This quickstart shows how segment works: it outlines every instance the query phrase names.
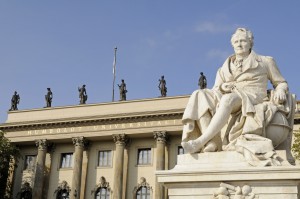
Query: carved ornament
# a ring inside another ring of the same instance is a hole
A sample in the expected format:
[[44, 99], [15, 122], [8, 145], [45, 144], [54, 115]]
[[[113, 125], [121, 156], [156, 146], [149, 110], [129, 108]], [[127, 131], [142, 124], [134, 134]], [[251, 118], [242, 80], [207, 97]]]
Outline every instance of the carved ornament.
[[142, 187], [146, 187], [147, 189], [148, 190], [152, 192], [153, 191], [152, 187], [148, 184], [150, 183], [147, 183], [146, 179], [143, 177], [140, 178], [140, 183], [138, 183], [138, 184], [134, 189], [133, 191], [134, 195], [135, 195], [138, 190]]
[[112, 135], [113, 137], [113, 139], [117, 146], [118, 145], [126, 145], [128, 143], [129, 139], [127, 135], [123, 134], [118, 134], [116, 135]]
[[154, 132], [154, 140], [155, 138], [157, 142], [161, 142], [166, 143], [168, 139], [168, 135], [166, 131], [161, 131], [157, 132]]
[[37, 140], [35, 141], [37, 148], [38, 146], [38, 150], [47, 150], [47, 145], [48, 147], [47, 143], [47, 139], [39, 139], [41, 140]]
[[225, 183], [221, 183], [219, 188], [213, 193], [213, 195], [212, 199], [217, 199], [221, 198], [224, 199], [228, 199], [232, 198], [236, 199], [240, 198], [241, 199], [254, 199], [258, 198], [258, 196], [252, 192], [252, 188], [248, 185], [245, 185], [241, 187], [239, 186], [235, 186]]

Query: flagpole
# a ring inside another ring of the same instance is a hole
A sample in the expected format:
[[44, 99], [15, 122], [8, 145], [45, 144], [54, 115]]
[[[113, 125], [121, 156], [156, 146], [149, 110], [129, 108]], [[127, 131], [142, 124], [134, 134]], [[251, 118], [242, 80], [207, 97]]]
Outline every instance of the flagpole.
[[117, 47], [115, 47], [114, 50], [114, 55], [113, 70], [113, 87], [112, 100], [114, 103], [114, 92], [115, 84], [116, 70], [116, 57]]

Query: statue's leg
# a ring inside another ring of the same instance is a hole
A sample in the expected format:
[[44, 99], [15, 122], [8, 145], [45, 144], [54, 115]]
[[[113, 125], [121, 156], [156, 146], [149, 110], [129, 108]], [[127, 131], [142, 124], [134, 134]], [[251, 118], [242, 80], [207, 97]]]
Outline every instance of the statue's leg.
[[[211, 112], [207, 112], [197, 121], [201, 132], [206, 132], [206, 130], [211, 122], [212, 116], [210, 113]], [[218, 137], [216, 135], [214, 138], [209, 141], [208, 142], [203, 150], [205, 152], [213, 152], [218, 150], [218, 144], [217, 146], [218, 141]]]
[[239, 111], [241, 107], [242, 103], [242, 101], [238, 94], [234, 93], [230, 93], [223, 96], [221, 99], [219, 106], [206, 129], [207, 130], [201, 131], [203, 132], [201, 136], [195, 140], [191, 140], [187, 142], [183, 142], [182, 145], [186, 152], [189, 153], [194, 153], [198, 151], [213, 138], [220, 132], [223, 127], [227, 122], [230, 116], [230, 114]]

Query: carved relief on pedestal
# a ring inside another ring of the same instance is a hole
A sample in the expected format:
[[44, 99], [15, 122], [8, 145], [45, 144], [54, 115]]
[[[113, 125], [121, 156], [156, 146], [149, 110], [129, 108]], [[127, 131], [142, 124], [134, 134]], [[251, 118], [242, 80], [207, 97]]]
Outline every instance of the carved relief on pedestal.
[[221, 183], [219, 188], [214, 192], [212, 199], [258, 199], [258, 196], [252, 192], [252, 188], [248, 185], [245, 185], [241, 187], [239, 186], [235, 186], [225, 183]]
[[155, 138], [157, 142], [161, 142], [166, 143], [168, 139], [168, 135], [166, 131], [156, 131], [158, 132], [154, 132], [154, 140]]

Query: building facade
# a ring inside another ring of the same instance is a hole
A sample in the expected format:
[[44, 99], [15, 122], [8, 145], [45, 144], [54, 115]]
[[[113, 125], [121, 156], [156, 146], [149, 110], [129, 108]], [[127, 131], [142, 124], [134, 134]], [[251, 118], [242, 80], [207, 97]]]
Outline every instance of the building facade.
[[[10, 111], [6, 122], [0, 126], [1, 130], [5, 132], [8, 138], [21, 149], [21, 158], [10, 179], [13, 185], [13, 198], [19, 198], [24, 195], [36, 199], [44, 198], [51, 199], [69, 198], [92, 199], [108, 198], [119, 199], [159, 199], [166, 198], [166, 190], [157, 183], [155, 176], [155, 171], [172, 169], [176, 164], [178, 154], [182, 154], [184, 150], [180, 147], [182, 127], [181, 118], [189, 96], [169, 97], [84, 105], [47, 108], [28, 110]], [[300, 121], [298, 106], [296, 112], [294, 130], [298, 130]]]

